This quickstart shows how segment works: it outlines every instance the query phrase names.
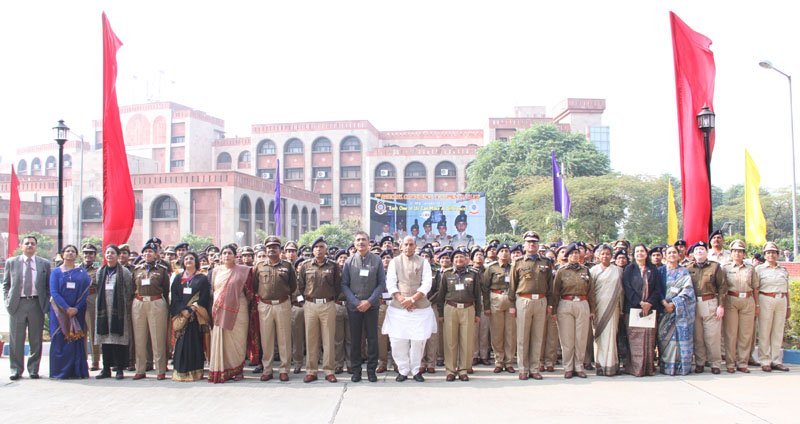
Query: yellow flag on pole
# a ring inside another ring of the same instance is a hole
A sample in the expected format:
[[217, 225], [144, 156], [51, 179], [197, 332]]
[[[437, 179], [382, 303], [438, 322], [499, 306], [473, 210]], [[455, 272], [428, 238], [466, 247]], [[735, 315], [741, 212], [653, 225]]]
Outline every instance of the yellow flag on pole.
[[745, 148], [745, 190], [744, 194], [745, 206], [745, 238], [747, 243], [758, 246], [763, 246], [766, 242], [766, 222], [763, 213], [759, 195], [760, 175], [755, 163]]
[[668, 244], [674, 245], [678, 238], [678, 219], [676, 210], [674, 190], [670, 179], [668, 182]]

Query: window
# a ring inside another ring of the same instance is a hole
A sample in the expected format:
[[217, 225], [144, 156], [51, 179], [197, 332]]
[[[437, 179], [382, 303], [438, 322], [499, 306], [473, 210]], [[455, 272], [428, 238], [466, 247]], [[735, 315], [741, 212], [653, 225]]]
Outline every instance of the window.
[[239, 211], [239, 216], [240, 220], [244, 220], [249, 221], [250, 217], [251, 209], [251, 203], [249, 197], [245, 195], [241, 198], [240, 202]]
[[407, 178], [420, 178], [426, 176], [426, 170], [424, 165], [419, 162], [412, 162], [406, 166], [404, 176]]
[[332, 144], [330, 140], [324, 137], [320, 137], [313, 142], [312, 147], [312, 152], [331, 152], [332, 148]]
[[153, 214], [153, 218], [158, 219], [177, 219], [178, 215], [178, 211], [176, 202], [171, 197], [167, 196], [163, 196], [154, 201]]
[[47, 158], [45, 165], [46, 169], [54, 169], [56, 166], [56, 160], [54, 156], [51, 156]]
[[176, 144], [185, 143], [185, 136], [174, 136], [172, 137], [171, 138], [171, 142], [172, 144]]
[[257, 155], [272, 155], [276, 154], [276, 149], [275, 144], [272, 140], [264, 139], [259, 142], [257, 150]]
[[349, 136], [342, 140], [341, 151], [349, 151], [353, 152], [357, 151], [361, 151], [361, 142], [357, 137], [353, 136]]
[[331, 178], [331, 168], [329, 167], [314, 167], [312, 173], [313, 171], [312, 178], [318, 180], [330, 180]]
[[382, 162], [384, 163], [379, 164], [375, 172], [375, 177], [380, 178], [394, 178], [396, 174], [395, 168], [392, 164], [387, 162]]
[[217, 161], [217, 168], [220, 169], [230, 169], [232, 159], [230, 154], [226, 152], [223, 152], [218, 156]]
[[284, 152], [290, 154], [303, 154], [303, 145], [302, 141], [296, 138], [291, 138], [293, 139], [288, 140], [284, 148]]
[[137, 200], [135, 200], [135, 219], [142, 219], [143, 213], [143, 209], [141, 201]]
[[39, 171], [41, 168], [41, 162], [39, 158], [34, 158], [31, 163], [31, 170], [34, 171]]
[[249, 151], [243, 151], [239, 154], [238, 161], [238, 162], [242, 163], [243, 162], [249, 163], [251, 159]]
[[82, 219], [87, 221], [96, 220], [98, 221], [102, 219], [102, 207], [99, 201], [96, 198], [91, 197], [84, 199], [82, 206]]
[[285, 174], [284, 176], [285, 180], [289, 181], [290, 180], [303, 180], [303, 168], [288, 168], [285, 170]]
[[58, 196], [49, 196], [47, 197], [42, 197], [42, 206], [43, 204], [42, 215], [45, 216], [58, 216]]
[[331, 206], [332, 200], [332, 195], [330, 194], [320, 194], [320, 205], [323, 206]]
[[224, 131], [218, 130], [214, 130], [214, 136], [216, 140], [220, 140], [225, 138], [225, 134]]
[[361, 206], [361, 194], [341, 194], [341, 199], [340, 206]]
[[24, 160], [20, 160], [17, 166], [16, 172], [23, 174], [27, 171], [27, 162]]
[[103, 132], [101, 131], [96, 131], [95, 136], [95, 150], [98, 150], [102, 148], [103, 140]]
[[341, 179], [356, 179], [361, 178], [361, 166], [346, 166], [341, 168]]
[[72, 166], [72, 162], [71, 157], [69, 154], [65, 154], [64, 157], [64, 168], [69, 168]]
[[273, 168], [259, 168], [256, 175], [263, 179], [267, 179], [270, 180], [275, 178], [275, 169]]
[[444, 161], [439, 163], [436, 167], [435, 172], [435, 177], [456, 177], [456, 169], [455, 165], [451, 162], [447, 161]]
[[171, 164], [171, 168], [180, 168], [184, 167], [184, 160], [173, 160], [169, 163]]

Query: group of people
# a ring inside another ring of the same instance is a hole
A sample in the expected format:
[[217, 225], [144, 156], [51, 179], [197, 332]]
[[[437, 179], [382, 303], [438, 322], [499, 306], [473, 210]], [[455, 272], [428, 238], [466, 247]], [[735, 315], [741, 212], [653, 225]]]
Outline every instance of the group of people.
[[[494, 365], [493, 373], [518, 373], [519, 380], [541, 380], [543, 372], [554, 372], [560, 350], [565, 378], [587, 378], [586, 370], [601, 376], [703, 373], [707, 366], [714, 373], [750, 372], [748, 364], [758, 363], [764, 372], [789, 370], [781, 361], [784, 326], [789, 314], [788, 271], [777, 263], [779, 249], [771, 241], [764, 246], [762, 258], [745, 259], [745, 243], [735, 239], [726, 251], [720, 232], [690, 246], [683, 241], [651, 249], [622, 240], [594, 246], [580, 242], [546, 246], [532, 230], [524, 234], [522, 244], [509, 245], [498, 240], [471, 249], [435, 241], [420, 246], [412, 234], [396, 241], [391, 234], [372, 242], [368, 233], [359, 231], [348, 248], [331, 247], [322, 236], [305, 247], [270, 236], [257, 246], [211, 246], [198, 254], [184, 243], [162, 249], [159, 238], [149, 239], [138, 254], [126, 246], [106, 245], [101, 266], [96, 266], [96, 246], [63, 246], [57, 266], [36, 255], [37, 239], [24, 236], [21, 255], [8, 260], [2, 288], [10, 317], [10, 361], [12, 381], [22, 377], [26, 334], [30, 341], [29, 376], [38, 379], [44, 313], [50, 313], [50, 378], [88, 378], [90, 369], [99, 372], [95, 377], [124, 379], [124, 370], [134, 371], [133, 380], [142, 379], [153, 368], [159, 381], [165, 379], [172, 359], [172, 380], [221, 382], [243, 379], [247, 361], [263, 381], [273, 380], [276, 360], [280, 382], [305, 369], [304, 383], [317, 381], [320, 367], [326, 381], [333, 382], [346, 368], [353, 382], [377, 380], [393, 360], [397, 381], [418, 380], [444, 366], [446, 381], [468, 381], [476, 364]], [[752, 358], [757, 339], [758, 362]]]

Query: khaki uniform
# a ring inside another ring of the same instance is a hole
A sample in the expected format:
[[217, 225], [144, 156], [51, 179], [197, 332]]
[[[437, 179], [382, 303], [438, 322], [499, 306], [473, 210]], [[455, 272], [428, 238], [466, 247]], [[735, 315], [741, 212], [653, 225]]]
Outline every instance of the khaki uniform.
[[[475, 333], [473, 338], [474, 342], [473, 351], [473, 360], [484, 360], [488, 361], [489, 357], [489, 353], [491, 345], [490, 340], [490, 321], [486, 315], [484, 310], [480, 310], [480, 322], [475, 327]], [[486, 269], [483, 265], [480, 267], [473, 267], [482, 277]], [[490, 306], [488, 301], [483, 306], [487, 311], [490, 307]]]
[[291, 320], [292, 305], [290, 298], [297, 288], [297, 278], [293, 265], [286, 261], [279, 261], [273, 264], [268, 261], [258, 262], [254, 269], [254, 290], [257, 294], [259, 301], [257, 305], [262, 354], [263, 375], [272, 375], [272, 364], [276, 342], [280, 358], [280, 373], [288, 373], [291, 366], [292, 331]]
[[98, 368], [101, 354], [100, 344], [96, 342], [95, 338], [96, 318], [97, 286], [96, 275], [98, 268], [93, 263], [87, 266], [84, 262], [81, 266], [91, 278], [91, 282], [88, 295], [86, 301], [86, 312], [85, 316], [87, 328], [86, 331], [88, 335], [90, 342], [92, 362], [92, 368]]
[[167, 365], [167, 334], [168, 310], [170, 287], [169, 277], [170, 273], [167, 267], [160, 263], [143, 263], [134, 268], [134, 283], [136, 287], [135, 297], [132, 306], [132, 317], [136, 351], [136, 374], [145, 374], [148, 354], [148, 339], [151, 343], [154, 364], [159, 374], [165, 374]]
[[787, 269], [779, 265], [771, 267], [766, 263], [755, 267], [759, 278], [759, 302], [760, 308], [758, 330], [758, 342], [759, 362], [764, 366], [782, 364], [782, 347], [787, 309], [789, 305], [788, 293], [789, 289], [789, 275]]
[[491, 342], [495, 357], [495, 367], [507, 368], [513, 365], [516, 349], [516, 318], [510, 314], [510, 309], [514, 307], [513, 303], [509, 300], [510, 276], [511, 264], [501, 265], [498, 261], [486, 268], [482, 281], [485, 298], [489, 298], [489, 304], [483, 307], [490, 308]]
[[438, 308], [438, 298], [441, 276], [441, 270], [436, 270], [432, 279], [432, 286], [427, 295], [427, 299], [431, 304], [437, 323], [437, 332], [431, 335], [426, 342], [422, 363], [422, 368], [434, 368], [437, 360], [441, 358], [442, 352], [441, 346], [443, 338], [441, 334], [443, 317]]
[[306, 347], [307, 354], [306, 369], [307, 374], [316, 375], [319, 365], [320, 339], [322, 340], [323, 358], [323, 370], [326, 375], [332, 375], [334, 370], [336, 310], [334, 302], [341, 292], [341, 272], [338, 266], [334, 261], [327, 259], [320, 265], [315, 258], [302, 263], [298, 271], [298, 289], [305, 299], [304, 312]]
[[695, 262], [690, 263], [687, 267], [692, 279], [695, 292], [697, 298], [694, 337], [695, 366], [702, 367], [707, 362], [711, 363], [712, 368], [721, 368], [721, 320], [716, 319], [716, 310], [718, 306], [725, 306], [725, 301], [727, 297], [727, 285], [724, 271], [718, 262], [707, 261], [702, 264]]
[[335, 355], [334, 364], [336, 369], [345, 367], [350, 368], [351, 346], [351, 337], [349, 321], [346, 304], [347, 299], [344, 293], [340, 293], [337, 299], [335, 308], [336, 312], [335, 339]]
[[481, 276], [475, 269], [468, 267], [461, 269], [451, 268], [444, 271], [440, 282], [439, 305], [444, 308], [444, 357], [447, 374], [459, 374], [466, 375], [471, 365], [475, 318], [480, 316], [483, 293], [481, 287]]
[[732, 262], [731, 256], [729, 250], [723, 250], [718, 253], [713, 249], [709, 248], [708, 253], [708, 260], [720, 263], [722, 265]]
[[510, 270], [510, 277], [508, 299], [516, 307], [516, 333], [518, 364], [521, 373], [538, 372], [542, 355], [545, 338], [546, 321], [548, 317], [548, 299], [553, 282], [553, 262], [546, 258], [536, 255], [520, 257], [513, 262]]
[[727, 288], [727, 302], [725, 306], [725, 313], [723, 318], [724, 336], [727, 368], [747, 368], [754, 331], [754, 321], [757, 302], [755, 298], [759, 289], [759, 279], [754, 267], [748, 264], [737, 265], [733, 262], [729, 262], [723, 265], [723, 269], [726, 274]]
[[588, 327], [590, 323], [590, 314], [594, 314], [594, 293], [593, 282], [588, 269], [581, 265], [571, 264], [562, 267], [558, 270], [553, 282], [553, 288], [548, 302], [557, 316], [559, 337], [561, 341], [564, 368], [565, 372], [574, 371], [580, 372], [584, 370]]

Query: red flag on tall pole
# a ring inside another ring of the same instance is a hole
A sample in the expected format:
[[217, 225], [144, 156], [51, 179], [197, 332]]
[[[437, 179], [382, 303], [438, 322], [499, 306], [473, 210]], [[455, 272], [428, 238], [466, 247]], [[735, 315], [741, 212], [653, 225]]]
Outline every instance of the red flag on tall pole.
[[9, 209], [8, 226], [7, 253], [7, 258], [12, 257], [15, 250], [19, 245], [19, 233], [20, 213], [21, 203], [19, 193], [19, 181], [12, 163], [11, 172], [10, 195]]
[[103, 30], [103, 245], [127, 243], [133, 227], [135, 210], [135, 203], [131, 180], [124, 143], [115, 84], [117, 75], [116, 53], [122, 44], [113, 31], [104, 12], [102, 16]]
[[[715, 76], [715, 64], [712, 51], [710, 50], [711, 40], [687, 26], [678, 16], [670, 11], [670, 18], [674, 55], [678, 118], [681, 168], [684, 233], [684, 239], [690, 244], [702, 240], [707, 242], [711, 213], [710, 192], [711, 186], [707, 172], [705, 148], [702, 131], [697, 127], [696, 116], [705, 105], [713, 111], [713, 100]], [[714, 136], [712, 131], [709, 142], [709, 156], [713, 152]]]

